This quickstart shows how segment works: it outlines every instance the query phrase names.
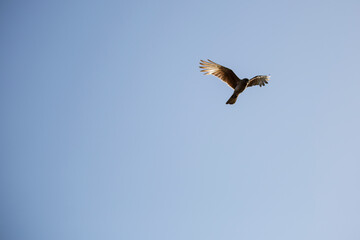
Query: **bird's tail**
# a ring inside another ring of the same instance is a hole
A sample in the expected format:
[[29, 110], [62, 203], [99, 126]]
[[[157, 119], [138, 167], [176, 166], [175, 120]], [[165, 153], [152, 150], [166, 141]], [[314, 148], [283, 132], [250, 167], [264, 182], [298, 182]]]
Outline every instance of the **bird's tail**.
[[229, 98], [229, 100], [225, 103], [228, 104], [234, 104], [236, 101], [239, 94], [235, 93]]

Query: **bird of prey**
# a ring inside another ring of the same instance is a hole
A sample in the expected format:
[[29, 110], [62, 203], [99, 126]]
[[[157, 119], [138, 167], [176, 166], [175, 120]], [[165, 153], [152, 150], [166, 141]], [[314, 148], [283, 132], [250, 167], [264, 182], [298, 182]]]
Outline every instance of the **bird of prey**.
[[235, 90], [233, 94], [225, 104], [233, 104], [236, 102], [238, 95], [244, 91], [248, 87], [259, 85], [261, 87], [268, 83], [270, 76], [264, 75], [258, 75], [250, 79], [246, 78], [241, 79], [235, 75], [235, 73], [230, 69], [216, 63], [208, 59], [208, 62], [200, 59], [200, 68], [202, 68], [201, 72], [204, 72], [205, 75], [209, 75], [211, 74], [219, 78], [226, 83]]

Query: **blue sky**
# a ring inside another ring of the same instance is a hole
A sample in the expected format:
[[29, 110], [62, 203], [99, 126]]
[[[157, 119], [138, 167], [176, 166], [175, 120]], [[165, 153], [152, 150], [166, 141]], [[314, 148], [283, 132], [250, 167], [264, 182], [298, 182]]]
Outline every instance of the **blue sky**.
[[[0, 189], [0, 234], [9, 240], [27, 239], [42, 240], [74, 239], [179, 240], [248, 239], [253, 240], [360, 239], [360, 149], [360, 99], [358, 91], [360, 84], [358, 75], [360, 54], [360, 3], [356, 1], [276, 1], [5, 1], [0, 4], [0, 104], [1, 110], [0, 131]], [[232, 69], [240, 78], [269, 73], [273, 76], [267, 87], [247, 89], [233, 106], [224, 105], [233, 91], [216, 77], [199, 74], [198, 61], [207, 58]]]

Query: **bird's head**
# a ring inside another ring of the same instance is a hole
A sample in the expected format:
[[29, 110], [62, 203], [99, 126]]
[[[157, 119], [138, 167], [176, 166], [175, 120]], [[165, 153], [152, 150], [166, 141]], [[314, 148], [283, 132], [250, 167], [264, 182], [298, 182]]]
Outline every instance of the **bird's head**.
[[250, 79], [246, 78], [241, 79], [247, 83], [250, 81], [248, 80]]

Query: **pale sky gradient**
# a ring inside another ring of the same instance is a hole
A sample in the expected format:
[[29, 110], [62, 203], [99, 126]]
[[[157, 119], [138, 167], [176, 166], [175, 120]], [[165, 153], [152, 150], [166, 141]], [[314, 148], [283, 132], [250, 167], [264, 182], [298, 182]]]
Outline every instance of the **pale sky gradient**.
[[[360, 240], [360, 78], [360, 1], [85, 1], [1, 1], [0, 6], [0, 159], [0, 238], [8, 240], [221, 240], [340, 240]], [[240, 78], [271, 73], [271, 82], [264, 88], [254, 87], [247, 89], [233, 106], [224, 105], [233, 91], [216, 77], [201, 75], [198, 66], [199, 60], [208, 58], [232, 69]]]

